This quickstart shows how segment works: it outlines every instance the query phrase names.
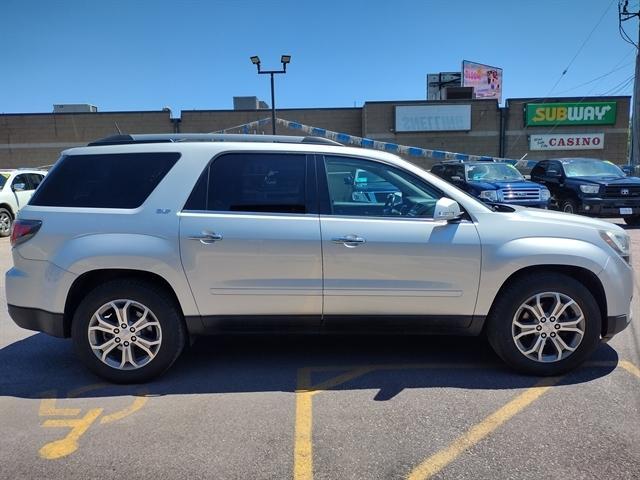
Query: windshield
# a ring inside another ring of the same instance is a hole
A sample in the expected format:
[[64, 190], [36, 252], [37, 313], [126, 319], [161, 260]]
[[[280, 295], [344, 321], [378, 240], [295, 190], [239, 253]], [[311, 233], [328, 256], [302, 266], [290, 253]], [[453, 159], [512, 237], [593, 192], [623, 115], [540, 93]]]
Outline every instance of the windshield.
[[562, 163], [567, 177], [596, 176], [607, 176], [624, 177], [625, 175], [620, 168], [610, 162], [593, 160], [571, 160]]
[[503, 163], [488, 163], [486, 164], [469, 166], [466, 173], [468, 181], [519, 181], [523, 180], [523, 176], [516, 168], [509, 164]]
[[5, 187], [6, 182], [10, 175], [5, 173], [0, 173], [0, 190]]

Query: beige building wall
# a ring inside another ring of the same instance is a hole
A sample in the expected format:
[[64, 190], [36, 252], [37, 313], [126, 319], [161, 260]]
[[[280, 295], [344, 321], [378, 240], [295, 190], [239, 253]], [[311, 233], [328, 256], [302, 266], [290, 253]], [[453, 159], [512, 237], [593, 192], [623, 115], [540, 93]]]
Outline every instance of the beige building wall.
[[[512, 99], [507, 101], [507, 108], [500, 109], [496, 100], [465, 100], [432, 102], [420, 101], [368, 102], [361, 108], [282, 109], [277, 111], [277, 117], [342, 133], [403, 145], [477, 155], [500, 156], [501, 113], [504, 117], [505, 132], [503, 157], [520, 159], [526, 152], [529, 158], [538, 159], [568, 156], [588, 156], [607, 159], [617, 163], [626, 163], [629, 119], [630, 97], [593, 97], [588, 99], [574, 98], [552, 98], [548, 102], [579, 101], [617, 101], [617, 124], [601, 126], [524, 127], [523, 111], [526, 103], [534, 101], [540, 103], [541, 99]], [[181, 111], [181, 119], [172, 119], [170, 111], [76, 113], [54, 114], [0, 114], [0, 168], [29, 167], [53, 164], [57, 159], [61, 151], [70, 147], [84, 145], [93, 140], [116, 134], [119, 128], [123, 133], [197, 133], [217, 131], [270, 117], [270, 110], [207, 110], [203, 111]], [[399, 105], [434, 105], [439, 104], [471, 104], [471, 131], [395, 132], [395, 107]], [[551, 133], [603, 132], [605, 136], [604, 150], [538, 152], [529, 150], [529, 135], [535, 133]], [[429, 168], [436, 160], [424, 158], [406, 157], [411, 161], [425, 168]], [[278, 126], [277, 134], [302, 135], [299, 130], [286, 129]], [[271, 134], [271, 124], [267, 123], [251, 133]]]
[[[317, 127], [359, 136], [362, 134], [362, 108], [322, 108], [320, 109], [282, 109], [276, 111], [276, 117]], [[210, 111], [181, 111], [180, 133], [208, 133], [251, 122], [271, 117], [271, 110], [214, 110]], [[256, 133], [271, 134], [271, 122], [260, 127]], [[300, 135], [301, 133], [295, 130], [289, 131], [278, 126], [277, 133], [282, 134]]]
[[[477, 155], [498, 156], [499, 150], [500, 126], [498, 104], [496, 100], [463, 100], [453, 101], [430, 101], [366, 102], [363, 108], [363, 116], [364, 136], [376, 140], [429, 149], [471, 154]], [[471, 105], [471, 131], [404, 132], [395, 132], [395, 107], [401, 105], [419, 106], [424, 105], [453, 105]], [[405, 157], [409, 160], [425, 168], [430, 168], [437, 160], [425, 158]]]
[[125, 112], [42, 114], [10, 114], [0, 115], [0, 168], [31, 167], [53, 164], [65, 148], [84, 145], [91, 141], [118, 133], [118, 127], [124, 133], [172, 133], [174, 128], [168, 111], [156, 112]]

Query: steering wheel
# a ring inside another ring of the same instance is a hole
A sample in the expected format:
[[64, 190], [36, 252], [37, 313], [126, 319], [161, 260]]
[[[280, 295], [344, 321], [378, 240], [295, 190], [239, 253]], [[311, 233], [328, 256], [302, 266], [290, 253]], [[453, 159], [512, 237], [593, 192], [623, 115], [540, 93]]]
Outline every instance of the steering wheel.
[[[403, 205], [402, 197], [395, 193], [391, 193], [387, 195], [387, 196], [383, 210], [383, 214], [386, 216], [397, 216], [402, 215], [402, 211], [394, 208], [399, 205]], [[400, 202], [396, 202], [399, 196], [401, 200]]]
[[410, 209], [406, 212], [406, 216], [409, 217], [420, 217], [427, 213], [431, 207], [430, 205], [426, 205], [421, 203], [416, 202], [411, 205]]

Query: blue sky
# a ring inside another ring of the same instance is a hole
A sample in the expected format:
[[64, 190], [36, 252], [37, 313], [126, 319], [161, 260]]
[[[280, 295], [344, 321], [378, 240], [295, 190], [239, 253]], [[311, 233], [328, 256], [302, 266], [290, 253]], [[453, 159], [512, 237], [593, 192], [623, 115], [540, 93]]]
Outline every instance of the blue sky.
[[[459, 70], [463, 58], [504, 68], [504, 98], [563, 95], [630, 94], [634, 59], [633, 48], [618, 36], [617, 0], [387, 0], [313, 0], [211, 0], [207, 1], [69, 0], [0, 0], [0, 112], [51, 112], [53, 103], [93, 103], [102, 111], [131, 110], [158, 110], [167, 105], [174, 110], [232, 108], [233, 95], [255, 95], [269, 102], [268, 76], [258, 76], [248, 57], [259, 54], [265, 68], [278, 67], [281, 53], [293, 55], [287, 74], [276, 78], [276, 106], [283, 108], [360, 106], [366, 100], [425, 99], [425, 75], [431, 72]], [[605, 17], [563, 77], [562, 73], [605, 11]], [[626, 22], [632, 38], [637, 39], [638, 25], [636, 20]], [[584, 86], [579, 85], [617, 69], [612, 74]], [[638, 0], [630, 0], [630, 7], [637, 8]]]

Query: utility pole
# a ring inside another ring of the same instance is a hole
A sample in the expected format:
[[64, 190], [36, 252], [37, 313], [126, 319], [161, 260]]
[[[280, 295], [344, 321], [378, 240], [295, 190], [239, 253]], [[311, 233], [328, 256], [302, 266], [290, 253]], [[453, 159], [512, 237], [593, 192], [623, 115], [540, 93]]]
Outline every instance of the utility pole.
[[[619, 17], [619, 28], [622, 38], [636, 47], [636, 58], [633, 97], [632, 129], [631, 130], [631, 150], [630, 164], [633, 165], [635, 175], [635, 170], [640, 163], [640, 47], [640, 11], [632, 12], [628, 12], [628, 0], [620, 0], [618, 5]], [[623, 23], [635, 17], [638, 17], [638, 43], [634, 42], [626, 33], [624, 29]]]

